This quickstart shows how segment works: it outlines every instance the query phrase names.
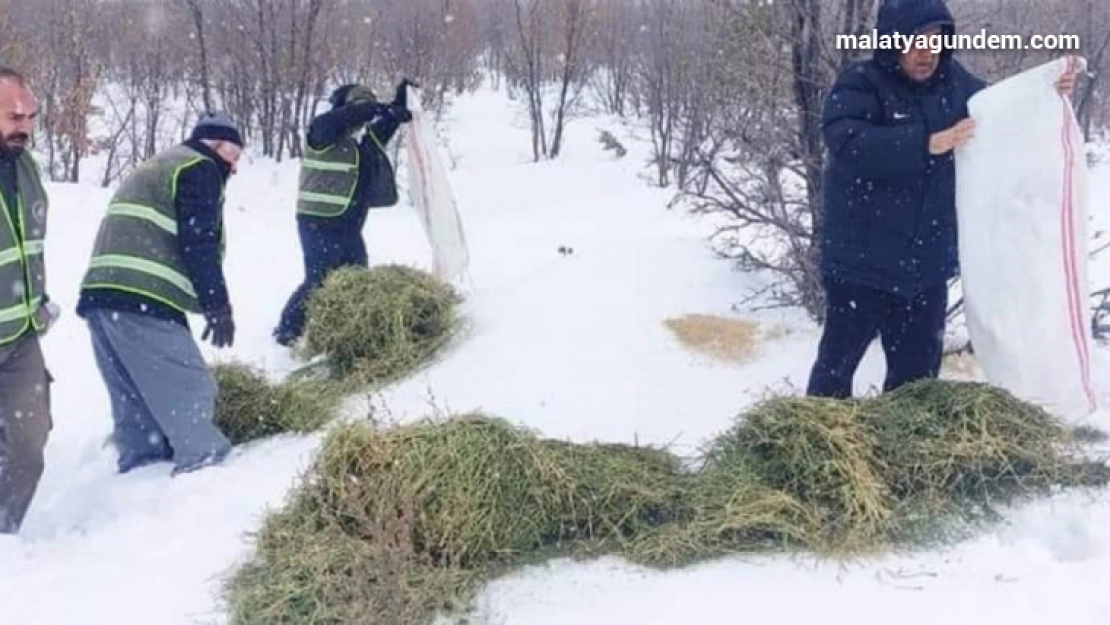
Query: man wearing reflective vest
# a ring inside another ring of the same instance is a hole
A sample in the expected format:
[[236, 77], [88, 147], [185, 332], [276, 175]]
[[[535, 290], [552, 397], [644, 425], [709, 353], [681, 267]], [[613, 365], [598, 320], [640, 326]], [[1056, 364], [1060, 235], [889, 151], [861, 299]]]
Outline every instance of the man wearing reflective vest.
[[21, 74], [9, 68], [0, 67], [0, 535], [19, 532], [44, 470], [44, 450], [52, 425], [50, 410], [50, 382], [39, 340], [57, 317], [57, 307], [49, 302], [46, 291], [43, 245], [46, 232], [48, 201], [37, 165], [26, 148], [37, 112], [37, 101]]
[[121, 473], [152, 463], [173, 461], [173, 475], [221, 462], [232, 449], [229, 441], [214, 424], [217, 385], [190, 330], [186, 314], [203, 315], [207, 324], [201, 338], [222, 349], [233, 344], [235, 326], [222, 266], [224, 247], [223, 204], [226, 181], [236, 170], [243, 143], [238, 128], [222, 113], [203, 116], [186, 142], [167, 149], [142, 164], [119, 185], [102, 220], [82, 288], [77, 312], [89, 326], [96, 361], [110, 398], [113, 420], [113, 442], [118, 452], [118, 468]]
[[[273, 334], [278, 343], [284, 346], [291, 346], [304, 332], [306, 302], [331, 271], [344, 266], [368, 266], [368, 258], [362, 231], [370, 208], [392, 206], [397, 200], [394, 172], [384, 148], [401, 124], [413, 119], [406, 105], [406, 89], [411, 83], [406, 79], [398, 85], [393, 102], [386, 104], [379, 103], [370, 89], [364, 86], [351, 84], [337, 88], [330, 96], [331, 109], [313, 119], [308, 130], [305, 153], [302, 160], [296, 216], [304, 263], [304, 281], [293, 293], [283, 310], [279, 324]], [[355, 135], [364, 130], [361, 140]]]

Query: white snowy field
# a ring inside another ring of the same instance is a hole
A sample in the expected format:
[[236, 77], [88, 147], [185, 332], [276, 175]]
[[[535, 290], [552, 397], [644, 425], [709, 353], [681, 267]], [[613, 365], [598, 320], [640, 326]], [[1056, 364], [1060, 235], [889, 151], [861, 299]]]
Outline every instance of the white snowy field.
[[[436, 411], [486, 410], [561, 438], [666, 444], [687, 452], [728, 426], [737, 413], [768, 390], [788, 391], [804, 388], [819, 332], [794, 310], [750, 315], [780, 333], [746, 366], [714, 363], [681, 348], [661, 322], [688, 312], [726, 315], [756, 281], [713, 258], [705, 241], [709, 226], [664, 207], [671, 194], [644, 181], [647, 146], [614, 120], [575, 120], [564, 156], [554, 163], [529, 163], [527, 130], [504, 95], [489, 90], [459, 100], [445, 123], [457, 169], [450, 171], [470, 245], [472, 289], [464, 306], [469, 333], [435, 366], [367, 401], [402, 421]], [[216, 594], [222, 576], [250, 553], [250, 533], [270, 507], [278, 506], [319, 443], [319, 436], [282, 437], [252, 445], [228, 464], [172, 479], [167, 465], [115, 476], [113, 454], [101, 446], [110, 429], [109, 401], [94, 364], [87, 330], [73, 311], [94, 235], [111, 190], [90, 184], [49, 186], [53, 204], [47, 246], [49, 291], [66, 315], [44, 341], [54, 386], [54, 429], [47, 452], [47, 471], [21, 536], [0, 538], [0, 623], [47, 625], [186, 625], [223, 622]], [[1110, 597], [1102, 588], [1110, 573], [1110, 496], [1072, 493], [1014, 512], [1008, 525], [942, 552], [836, 565], [777, 558], [731, 559], [672, 573], [648, 572], [608, 558], [590, 563], [553, 562], [495, 582], [479, 598], [480, 622], [501, 625], [723, 624], [749, 620], [791, 623], [1041, 625], [1050, 617], [1072, 625], [1110, 623]], [[285, 300], [303, 276], [293, 217], [297, 164], [245, 159], [228, 188], [228, 276], [238, 329], [234, 349], [203, 349], [214, 360], [235, 358], [259, 364], [278, 377], [296, 364], [269, 336]], [[429, 248], [413, 210], [405, 205], [373, 212], [365, 231], [372, 262], [431, 266]], [[884, 367], [876, 345], [856, 378], [859, 393], [881, 382]], [[1091, 209], [1110, 201], [1109, 162], [1094, 169]], [[621, 160], [602, 150], [595, 137], [602, 126], [619, 135], [631, 152]], [[1096, 379], [1106, 403], [1105, 352], [1100, 349]], [[1110, 272], [1100, 269], [1091, 278], [1100, 283]]]

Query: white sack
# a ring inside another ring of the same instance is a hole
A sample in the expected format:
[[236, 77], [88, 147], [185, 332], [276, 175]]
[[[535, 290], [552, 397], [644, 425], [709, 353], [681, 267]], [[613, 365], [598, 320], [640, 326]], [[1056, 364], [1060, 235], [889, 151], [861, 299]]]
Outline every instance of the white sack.
[[1092, 355], [1087, 267], [1087, 168], [1081, 136], [1070, 101], [1056, 92], [1054, 84], [1070, 62], [1085, 67], [1084, 59], [1056, 60], [1016, 75], [976, 94], [969, 102], [970, 115], [977, 123], [974, 138], [956, 153], [959, 251], [969, 337], [987, 381], [1066, 418], [1086, 416], [1097, 408], [1091, 381]]
[[433, 274], [446, 282], [456, 282], [465, 277], [469, 262], [469, 254], [462, 225], [449, 179], [437, 146], [435, 131], [432, 121], [422, 107], [418, 93], [415, 89], [407, 86], [407, 104], [413, 118], [408, 125], [406, 150], [409, 178], [409, 191], [412, 203], [422, 223], [433, 252]]

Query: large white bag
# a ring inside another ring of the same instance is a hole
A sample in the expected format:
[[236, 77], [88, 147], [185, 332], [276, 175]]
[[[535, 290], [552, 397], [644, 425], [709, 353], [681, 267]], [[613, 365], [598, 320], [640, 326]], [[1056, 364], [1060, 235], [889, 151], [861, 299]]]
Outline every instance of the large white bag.
[[437, 147], [434, 126], [422, 107], [418, 92], [411, 87], [407, 87], [407, 105], [413, 117], [408, 126], [406, 149], [408, 168], [410, 197], [423, 226], [433, 252], [433, 273], [440, 279], [458, 284], [464, 281], [469, 263], [469, 255], [464, 232], [451, 185]]
[[1037, 66], [981, 91], [969, 101], [970, 116], [976, 121], [975, 137], [956, 153], [959, 250], [968, 335], [987, 381], [1066, 418], [1085, 417], [1097, 408], [1091, 380], [1092, 357], [1087, 266], [1087, 168], [1081, 136], [1070, 101], [1056, 92], [1054, 84], [1070, 62], [1084, 68], [1085, 60], [1072, 57]]

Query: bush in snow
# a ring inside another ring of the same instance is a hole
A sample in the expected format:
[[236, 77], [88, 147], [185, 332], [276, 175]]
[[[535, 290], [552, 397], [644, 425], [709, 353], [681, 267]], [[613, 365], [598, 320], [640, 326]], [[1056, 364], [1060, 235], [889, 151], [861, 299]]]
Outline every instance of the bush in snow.
[[239, 363], [221, 363], [213, 366], [213, 373], [217, 381], [218, 389], [215, 422], [234, 445], [282, 433], [306, 433], [316, 430], [332, 418], [339, 395], [320, 382], [298, 381], [271, 383], [261, 370]]
[[425, 365], [453, 336], [458, 327], [457, 305], [461, 299], [451, 287], [424, 271], [399, 265], [387, 265], [370, 268], [347, 267], [334, 271], [308, 302], [304, 356], [311, 357], [324, 355], [333, 373], [361, 385], [394, 381]]

